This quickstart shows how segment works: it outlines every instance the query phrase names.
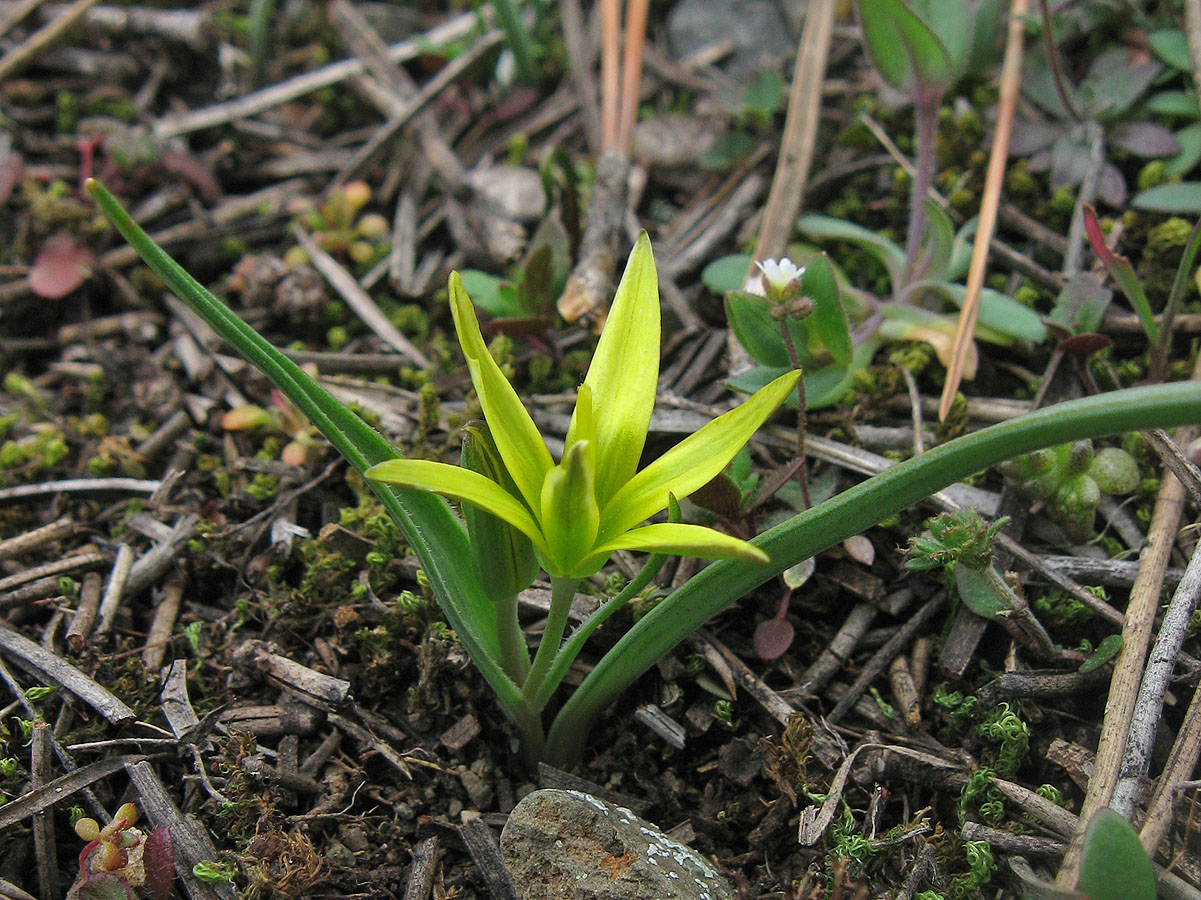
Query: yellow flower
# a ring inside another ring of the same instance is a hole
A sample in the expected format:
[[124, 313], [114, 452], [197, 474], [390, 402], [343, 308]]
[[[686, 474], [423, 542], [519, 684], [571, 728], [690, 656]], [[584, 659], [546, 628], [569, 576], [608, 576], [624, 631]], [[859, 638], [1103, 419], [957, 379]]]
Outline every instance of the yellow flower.
[[657, 388], [660, 348], [660, 313], [657, 278], [649, 240], [643, 232], [632, 251], [584, 383], [580, 386], [562, 460], [556, 463], [520, 399], [487, 350], [472, 304], [457, 273], [450, 276], [449, 291], [456, 331], [497, 450], [512, 481], [513, 491], [477, 472], [433, 461], [397, 459], [378, 464], [366, 472], [369, 479], [431, 491], [482, 508], [530, 538], [544, 569], [553, 577], [583, 578], [597, 571], [613, 552], [620, 549], [713, 558], [737, 558], [766, 561], [766, 555], [751, 544], [704, 526], [670, 523], [641, 524], [668, 506], [670, 496], [688, 496], [718, 474], [793, 388], [800, 373], [793, 371], [778, 377], [738, 407], [712, 421], [639, 472], [637, 467], [646, 439]]

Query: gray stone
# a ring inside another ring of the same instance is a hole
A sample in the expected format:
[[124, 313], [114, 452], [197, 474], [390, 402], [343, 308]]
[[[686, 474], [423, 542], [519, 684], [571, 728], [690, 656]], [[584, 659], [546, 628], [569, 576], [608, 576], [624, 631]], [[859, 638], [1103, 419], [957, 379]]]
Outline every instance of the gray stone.
[[778, 68], [781, 61], [796, 49], [796, 40], [776, 0], [682, 0], [673, 6], [667, 20], [667, 35], [670, 49], [674, 57], [681, 60], [704, 48], [729, 41], [732, 45], [732, 53], [722, 64], [722, 68], [738, 79], [767, 68]]
[[735, 893], [703, 856], [670, 838], [629, 811], [577, 791], [539, 790], [524, 797], [511, 813], [501, 837], [501, 849], [521, 900], [733, 900]]

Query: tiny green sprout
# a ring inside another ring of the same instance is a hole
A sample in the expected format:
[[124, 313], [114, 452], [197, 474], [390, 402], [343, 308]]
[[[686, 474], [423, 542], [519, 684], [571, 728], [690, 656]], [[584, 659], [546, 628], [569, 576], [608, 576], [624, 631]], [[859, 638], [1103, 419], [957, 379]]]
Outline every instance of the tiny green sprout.
[[20, 773], [20, 765], [17, 759], [10, 757], [0, 758], [0, 778], [8, 780], [16, 778]]
[[200, 880], [207, 883], [232, 883], [236, 872], [232, 863], [225, 861], [204, 861], [194, 864], [192, 872]]
[[67, 895], [68, 900], [107, 900], [111, 898], [132, 896], [132, 889], [140, 889], [152, 900], [166, 900], [171, 895], [174, 876], [174, 852], [171, 834], [166, 828], [156, 828], [148, 834], [136, 826], [138, 811], [134, 803], [124, 803], [115, 813], [111, 822], [103, 826], [92, 817], [72, 815], [73, 830], [86, 844], [79, 857], [79, 875]]
[[26, 699], [32, 703], [36, 703], [46, 699], [57, 693], [59, 689], [58, 686], [35, 686], [26, 689], [25, 694]]

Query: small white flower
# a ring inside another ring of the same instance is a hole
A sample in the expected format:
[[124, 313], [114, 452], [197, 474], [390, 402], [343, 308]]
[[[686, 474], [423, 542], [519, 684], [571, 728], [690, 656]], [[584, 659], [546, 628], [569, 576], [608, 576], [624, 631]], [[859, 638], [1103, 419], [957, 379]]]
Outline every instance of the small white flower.
[[756, 263], [763, 276], [765, 291], [770, 298], [782, 299], [795, 292], [805, 267], [799, 267], [786, 257], [779, 260], [769, 259]]

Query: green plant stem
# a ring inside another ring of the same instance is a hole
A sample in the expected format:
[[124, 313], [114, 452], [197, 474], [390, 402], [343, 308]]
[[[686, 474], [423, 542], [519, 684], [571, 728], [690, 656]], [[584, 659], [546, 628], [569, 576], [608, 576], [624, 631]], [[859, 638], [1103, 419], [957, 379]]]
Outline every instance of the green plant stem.
[[546, 749], [548, 761], [558, 766], [576, 762], [593, 719], [619, 694], [667, 652], [705, 622], [780, 572], [878, 523], [881, 519], [907, 508], [968, 475], [1012, 457], [1044, 447], [1133, 430], [1174, 427], [1201, 421], [1201, 384], [1188, 382], [1124, 390], [1051, 406], [955, 440], [899, 464], [802, 513], [756, 538], [754, 542], [771, 556], [771, 563], [760, 565], [728, 561], [713, 563], [684, 584], [635, 624], [601, 660], [560, 710], [549, 732]]
[[530, 658], [518, 617], [518, 596], [515, 594], [495, 603], [495, 623], [499, 646], [499, 658], [502, 668], [515, 684], [522, 684], [528, 675], [530, 668]]
[[[800, 464], [797, 470], [797, 477], [805, 508], [812, 506], [805, 443], [807, 428], [807, 399], [804, 378], [800, 377], [796, 382], [797, 412], [796, 440], [797, 446], [797, 454]], [[792, 368], [803, 372], [796, 347], [788, 327], [788, 320], [785, 316], [780, 321], [781, 334]]]
[[525, 84], [532, 86], [538, 83], [538, 71], [533, 49], [533, 45], [528, 32], [521, 18], [520, 11], [512, 0], [494, 0], [493, 7], [509, 48], [513, 54], [519, 79]]
[[533, 709], [540, 711], [541, 707], [533, 702], [538, 695], [555, 658], [559, 653], [569, 616], [571, 605], [580, 580], [572, 577], [551, 576], [552, 593], [549, 610], [544, 631], [528, 675], [523, 686], [523, 696]]
[[622, 608], [654, 578], [668, 558], [666, 554], [653, 554], [647, 561], [638, 575], [617, 594], [606, 601], [585, 620], [569, 637], [555, 657], [534, 698], [533, 704], [536, 709], [543, 709], [592, 634], [611, 616]]

